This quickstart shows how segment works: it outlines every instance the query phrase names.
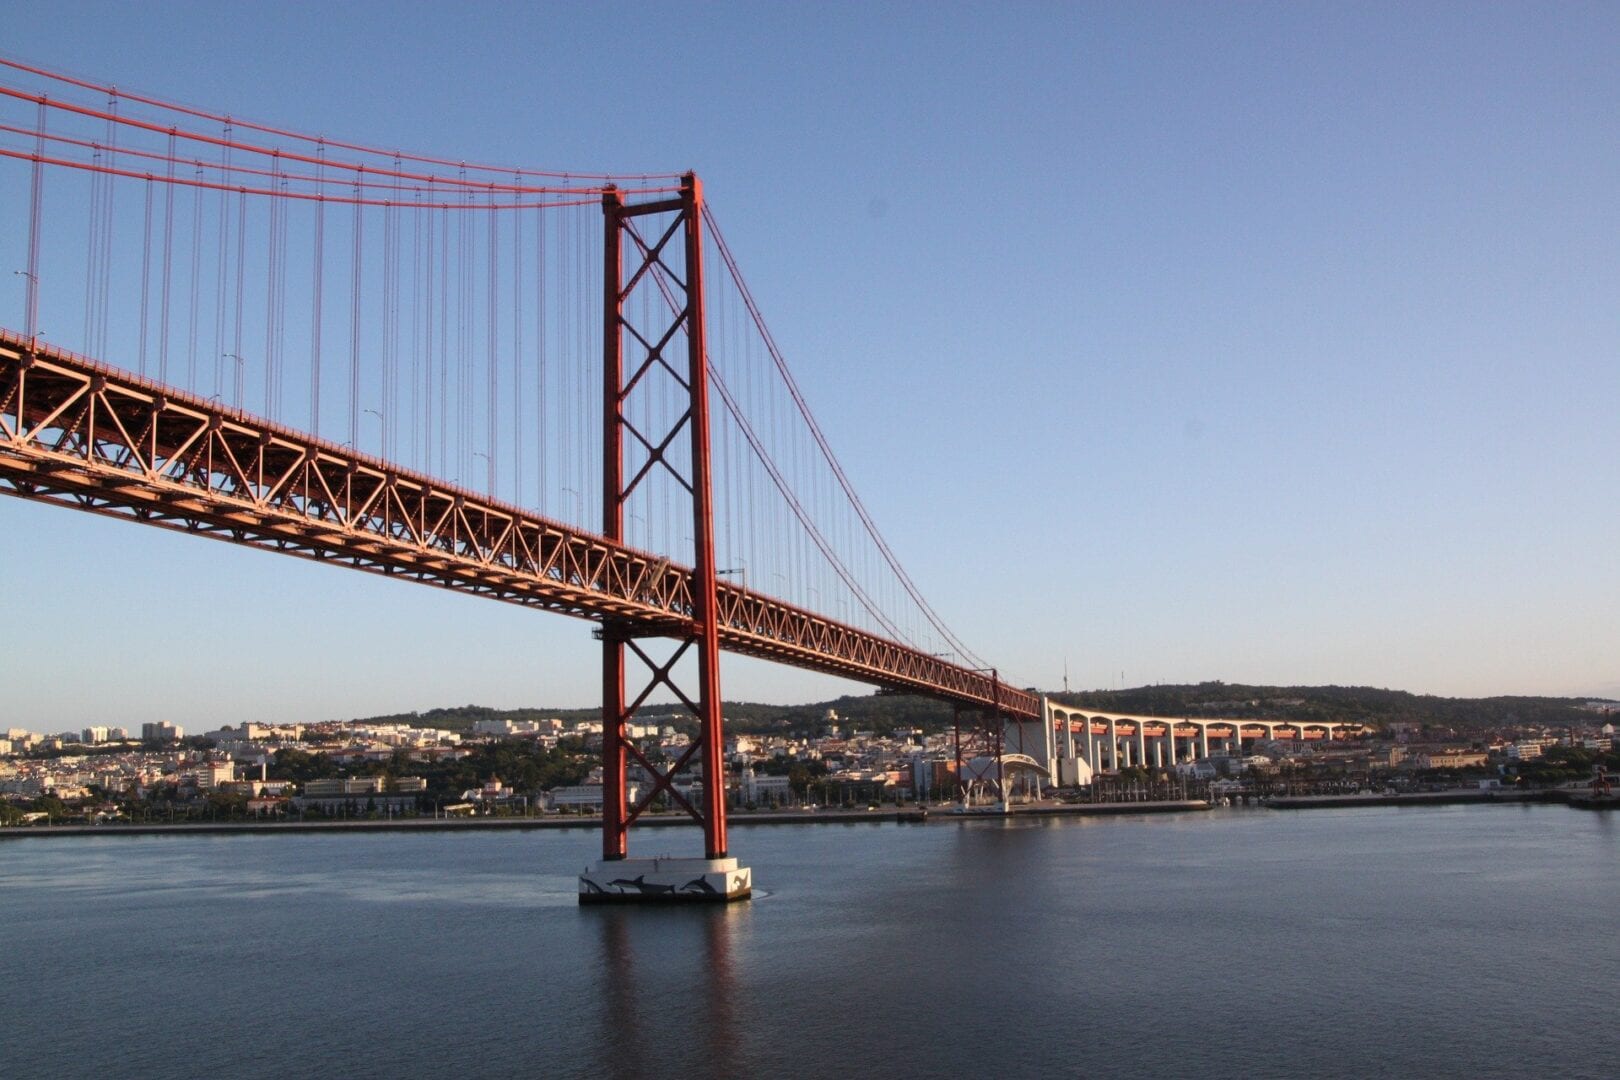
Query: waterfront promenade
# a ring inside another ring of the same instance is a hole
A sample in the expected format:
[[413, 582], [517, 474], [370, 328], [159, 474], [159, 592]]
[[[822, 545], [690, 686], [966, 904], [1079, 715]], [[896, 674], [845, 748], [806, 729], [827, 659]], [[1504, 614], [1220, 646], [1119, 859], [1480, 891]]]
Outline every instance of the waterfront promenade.
[[[136, 836], [190, 834], [288, 833], [466, 831], [557, 829], [601, 829], [599, 815], [549, 815], [501, 817], [418, 817], [385, 819], [255, 822], [30, 825], [0, 828], [0, 840], [72, 836]], [[1045, 802], [1011, 807], [1005, 813], [979, 807], [962, 814], [952, 806], [932, 807], [925, 814], [918, 808], [785, 810], [770, 812], [738, 812], [731, 820], [737, 827], [898, 822], [921, 824], [1002, 818], [1010, 816], [1112, 816], [1138, 814], [1198, 812], [1210, 809], [1210, 804], [1202, 799], [1140, 802], [1078, 803]], [[641, 824], [651, 827], [690, 827], [691, 821], [684, 816], [672, 814], [646, 817]]]
[[[538, 815], [505, 817], [423, 817], [308, 821], [31, 825], [0, 828], [0, 840], [74, 836], [120, 836], [326, 833], [343, 832], [471, 832], [528, 830], [600, 829], [599, 815]], [[984, 806], [963, 812], [950, 803], [921, 808], [783, 810], [735, 813], [733, 822], [737, 827], [882, 823], [934, 824], [1015, 817], [1091, 817], [1203, 812], [1213, 808], [1205, 799], [1072, 803], [1051, 800], [1013, 806], [1003, 812]], [[1484, 790], [1463, 788], [1432, 792], [1346, 794], [1273, 797], [1252, 809], [1296, 810], [1371, 807], [1413, 807], [1464, 804], [1481, 805], [1521, 805], [1537, 803], [1571, 803], [1572, 789]], [[691, 822], [682, 815], [650, 816], [642, 823], [649, 827], [687, 827]]]

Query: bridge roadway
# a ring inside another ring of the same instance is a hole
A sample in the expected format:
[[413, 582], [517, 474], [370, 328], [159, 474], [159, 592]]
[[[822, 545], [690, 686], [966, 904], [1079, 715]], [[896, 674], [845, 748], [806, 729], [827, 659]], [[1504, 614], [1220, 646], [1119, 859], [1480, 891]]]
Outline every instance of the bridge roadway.
[[[406, 579], [587, 619], [620, 621], [635, 636], [691, 637], [693, 569], [558, 522], [191, 394], [0, 329], [0, 492]], [[766, 595], [723, 582], [718, 590], [721, 647], [728, 651], [1023, 718], [1041, 715], [1036, 696], [999, 684], [990, 677]]]
[[1282, 721], [1238, 718], [1182, 719], [1105, 712], [1060, 704], [1042, 698], [1044, 715], [1042, 721], [1008, 720], [1004, 742], [1009, 753], [1024, 753], [1034, 758], [1054, 782], [1062, 784], [1087, 783], [1091, 775], [1133, 766], [1164, 768], [1210, 756], [1215, 748], [1229, 755], [1241, 755], [1244, 740], [1328, 741], [1365, 734], [1369, 729], [1362, 724], [1324, 721]]

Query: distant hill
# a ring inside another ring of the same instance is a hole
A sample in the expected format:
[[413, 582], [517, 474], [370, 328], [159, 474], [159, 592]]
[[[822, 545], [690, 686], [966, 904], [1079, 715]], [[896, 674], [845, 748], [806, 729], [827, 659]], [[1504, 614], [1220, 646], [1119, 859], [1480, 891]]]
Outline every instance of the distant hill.
[[[844, 728], [872, 729], [885, 734], [896, 727], [920, 727], [936, 729], [949, 723], [953, 712], [948, 704], [911, 695], [875, 694], [845, 697], [818, 703], [786, 706], [744, 702], [726, 702], [723, 707], [729, 731], [754, 734], [814, 730], [823, 726], [828, 709], [836, 711]], [[599, 708], [569, 709], [522, 708], [503, 710], [471, 704], [409, 713], [356, 718], [357, 723], [402, 723], [468, 733], [479, 720], [599, 719]], [[677, 728], [693, 722], [667, 706], [647, 706], [637, 714], [638, 721], [651, 722], [664, 715]]]
[[[1373, 687], [1295, 687], [1253, 686], [1215, 681], [1189, 685], [1161, 685], [1109, 691], [1100, 690], [1050, 694], [1054, 701], [1104, 711], [1178, 717], [1237, 717], [1358, 722], [1382, 728], [1394, 722], [1462, 733], [1508, 727], [1590, 724], [1595, 715], [1583, 707], [1588, 699], [1520, 696], [1471, 699], [1439, 697]], [[918, 727], [935, 732], [951, 725], [953, 709], [947, 704], [911, 695], [871, 694], [791, 706], [728, 701], [724, 707], [729, 731], [754, 734], [819, 731], [829, 709], [836, 711], [845, 729], [870, 729], [884, 735], [896, 727]], [[479, 720], [597, 719], [599, 709], [495, 708], [469, 705], [369, 718], [359, 722], [416, 724], [466, 732]], [[647, 720], [673, 711], [651, 706], [637, 716]], [[675, 726], [686, 726], [691, 721], [678, 719]]]

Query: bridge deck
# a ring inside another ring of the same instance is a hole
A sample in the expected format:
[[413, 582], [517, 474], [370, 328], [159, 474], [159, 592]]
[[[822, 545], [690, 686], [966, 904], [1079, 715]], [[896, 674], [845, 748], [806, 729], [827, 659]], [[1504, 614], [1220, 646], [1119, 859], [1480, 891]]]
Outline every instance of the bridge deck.
[[[0, 328], [0, 492], [193, 533], [599, 621], [619, 620], [637, 634], [684, 637], [692, 634], [691, 569], [383, 461], [82, 357], [29, 342]], [[1013, 716], [1037, 717], [1039, 700], [979, 673], [754, 591], [724, 583], [719, 586], [720, 640], [725, 650], [983, 709], [995, 705]]]

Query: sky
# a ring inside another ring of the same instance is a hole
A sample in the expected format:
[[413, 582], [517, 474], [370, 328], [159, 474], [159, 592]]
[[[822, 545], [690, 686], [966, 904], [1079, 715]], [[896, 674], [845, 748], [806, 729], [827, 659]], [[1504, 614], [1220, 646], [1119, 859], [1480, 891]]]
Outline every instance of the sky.
[[[14, 3], [4, 55], [207, 109], [450, 158], [613, 173], [696, 170], [808, 400], [892, 547], [946, 623], [1020, 685], [1085, 688], [1200, 681], [1365, 684], [1444, 694], [1620, 695], [1620, 422], [1620, 206], [1620, 10], [1599, 4], [704, 4], [691, 7], [556, 5]], [[456, 704], [594, 706], [599, 663], [589, 624], [15, 500], [0, 498], [0, 583], [12, 631], [0, 655], [0, 724], [53, 730], [97, 722], [333, 719]], [[794, 703], [851, 691], [851, 684], [728, 657], [726, 697]], [[0, 243], [15, 260], [19, 233], [9, 221]], [[19, 283], [0, 295], [10, 323]]]

